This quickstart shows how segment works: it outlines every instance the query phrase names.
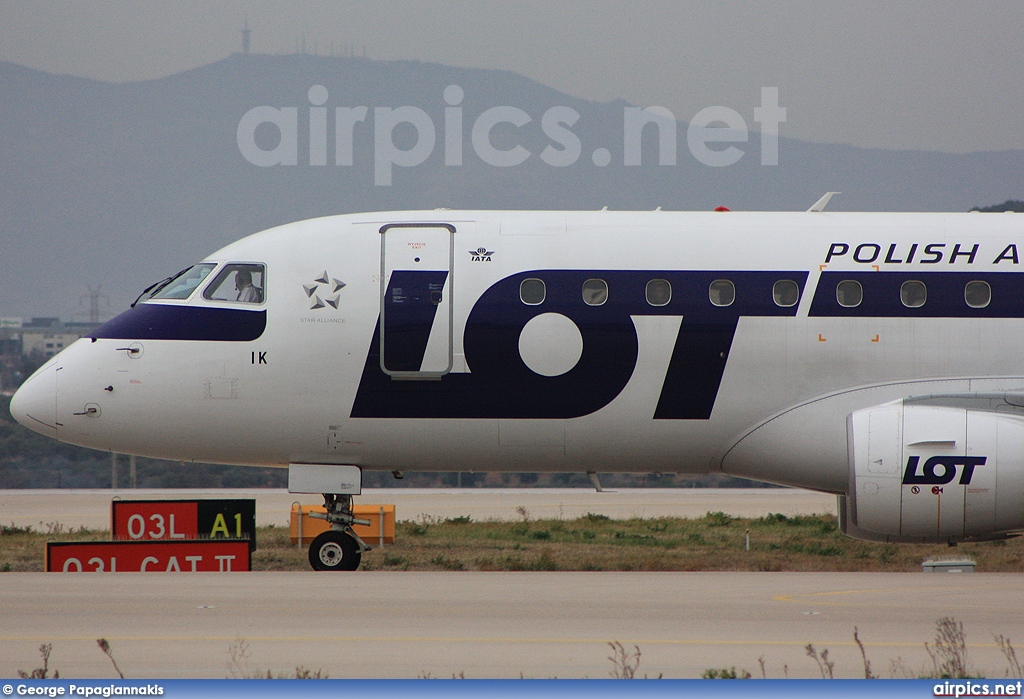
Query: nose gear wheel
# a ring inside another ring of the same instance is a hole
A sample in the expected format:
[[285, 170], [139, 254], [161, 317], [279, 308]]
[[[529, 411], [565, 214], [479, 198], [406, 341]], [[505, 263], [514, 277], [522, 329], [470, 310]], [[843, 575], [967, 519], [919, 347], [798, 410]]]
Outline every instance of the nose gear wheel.
[[318, 535], [312, 542], [309, 549], [309, 561], [312, 568], [319, 571], [353, 571], [357, 569], [361, 561], [361, 553], [356, 542], [352, 536], [340, 531], [331, 530]]

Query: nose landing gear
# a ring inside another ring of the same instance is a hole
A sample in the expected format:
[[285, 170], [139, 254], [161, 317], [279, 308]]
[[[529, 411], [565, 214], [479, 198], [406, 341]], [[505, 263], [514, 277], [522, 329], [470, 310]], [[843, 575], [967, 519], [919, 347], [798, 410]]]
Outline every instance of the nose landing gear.
[[309, 546], [308, 559], [312, 568], [319, 571], [355, 571], [360, 564], [362, 553], [372, 549], [352, 529], [352, 524], [369, 525], [370, 521], [356, 518], [352, 513], [352, 495], [323, 494], [325, 500], [326, 514], [311, 513], [310, 516], [325, 519], [332, 524], [332, 529], [317, 536]]
[[332, 529], [317, 536], [310, 545], [308, 559], [313, 570], [355, 571], [360, 564], [362, 554], [371, 549], [353, 530], [352, 525], [370, 526], [371, 521], [355, 518], [352, 508], [352, 496], [361, 493], [361, 468], [350, 464], [325, 464], [291, 463], [289, 467], [289, 493], [323, 494], [326, 513], [310, 513], [311, 517], [328, 520]]

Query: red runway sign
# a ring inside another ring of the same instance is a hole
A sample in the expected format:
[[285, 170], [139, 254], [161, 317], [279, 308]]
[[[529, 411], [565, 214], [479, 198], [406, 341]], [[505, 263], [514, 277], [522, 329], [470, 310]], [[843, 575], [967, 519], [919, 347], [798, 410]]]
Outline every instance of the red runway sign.
[[202, 539], [249, 539], [251, 548], [255, 550], [255, 499], [204, 500], [195, 501], [173, 500], [113, 500], [111, 506], [112, 538], [117, 541], [166, 541]]
[[251, 554], [248, 540], [229, 540], [141, 541], [71, 542], [47, 542], [46, 547], [46, 572], [231, 572], [251, 570]]
[[198, 538], [197, 515], [197, 503], [193, 501], [116, 501], [112, 501], [112, 532], [115, 539], [126, 540], [175, 540], [194, 539]]

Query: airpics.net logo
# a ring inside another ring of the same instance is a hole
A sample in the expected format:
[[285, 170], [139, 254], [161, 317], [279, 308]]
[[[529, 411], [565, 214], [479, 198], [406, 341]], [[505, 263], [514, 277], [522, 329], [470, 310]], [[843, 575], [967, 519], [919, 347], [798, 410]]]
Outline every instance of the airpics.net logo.
[[[334, 166], [349, 167], [353, 165], [357, 131], [363, 134], [372, 120], [374, 185], [391, 186], [395, 167], [411, 168], [424, 164], [438, 146], [438, 129], [428, 112], [415, 106], [375, 107], [372, 111], [366, 106], [336, 106], [333, 111]], [[237, 127], [237, 146], [248, 163], [261, 167], [300, 165], [299, 107], [257, 106], [245, 113]], [[722, 168], [737, 163], [747, 152], [736, 144], [749, 143], [748, 123], [740, 112], [721, 105], [702, 109], [686, 124], [685, 137], [689, 153], [702, 165]], [[642, 138], [649, 125], [656, 131], [659, 166], [676, 166], [679, 124], [670, 110], [656, 105], [648, 108], [624, 107], [622, 125], [622, 165], [632, 167], [642, 166]], [[499, 149], [492, 141], [492, 131], [501, 124], [521, 128], [533, 122], [533, 117], [521, 108], [502, 104], [485, 110], [474, 117], [468, 133], [473, 155], [487, 165], [506, 169], [521, 165], [535, 155], [521, 144]], [[579, 112], [568, 106], [555, 106], [546, 110], [540, 118], [541, 133], [550, 141], [537, 155], [549, 167], [562, 168], [576, 164], [584, 153], [584, 144], [572, 128], [582, 118]], [[467, 117], [461, 105], [466, 94], [459, 85], [450, 85], [442, 92], [445, 105], [441, 137], [445, 166], [458, 167], [464, 163]], [[320, 84], [308, 89], [308, 141], [302, 149], [310, 166], [328, 166], [328, 89]], [[777, 87], [761, 87], [761, 104], [753, 109], [753, 121], [760, 125], [760, 161], [763, 166], [777, 166], [779, 125], [786, 121], [786, 108], [779, 106]], [[590, 151], [590, 161], [598, 168], [612, 164], [612, 152], [602, 145]], [[266, 125], [278, 132], [275, 147], [265, 148], [266, 143], [258, 143], [257, 130]], [[396, 145], [396, 131], [416, 135], [408, 147], [405, 139]]]

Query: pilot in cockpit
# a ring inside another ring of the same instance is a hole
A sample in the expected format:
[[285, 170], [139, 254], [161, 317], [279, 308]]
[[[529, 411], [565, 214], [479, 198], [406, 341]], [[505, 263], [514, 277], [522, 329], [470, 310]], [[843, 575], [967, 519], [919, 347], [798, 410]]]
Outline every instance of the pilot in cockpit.
[[237, 291], [236, 300], [240, 302], [253, 303], [260, 303], [262, 295], [260, 289], [253, 285], [251, 272], [243, 269], [238, 271], [235, 276], [235, 287]]

